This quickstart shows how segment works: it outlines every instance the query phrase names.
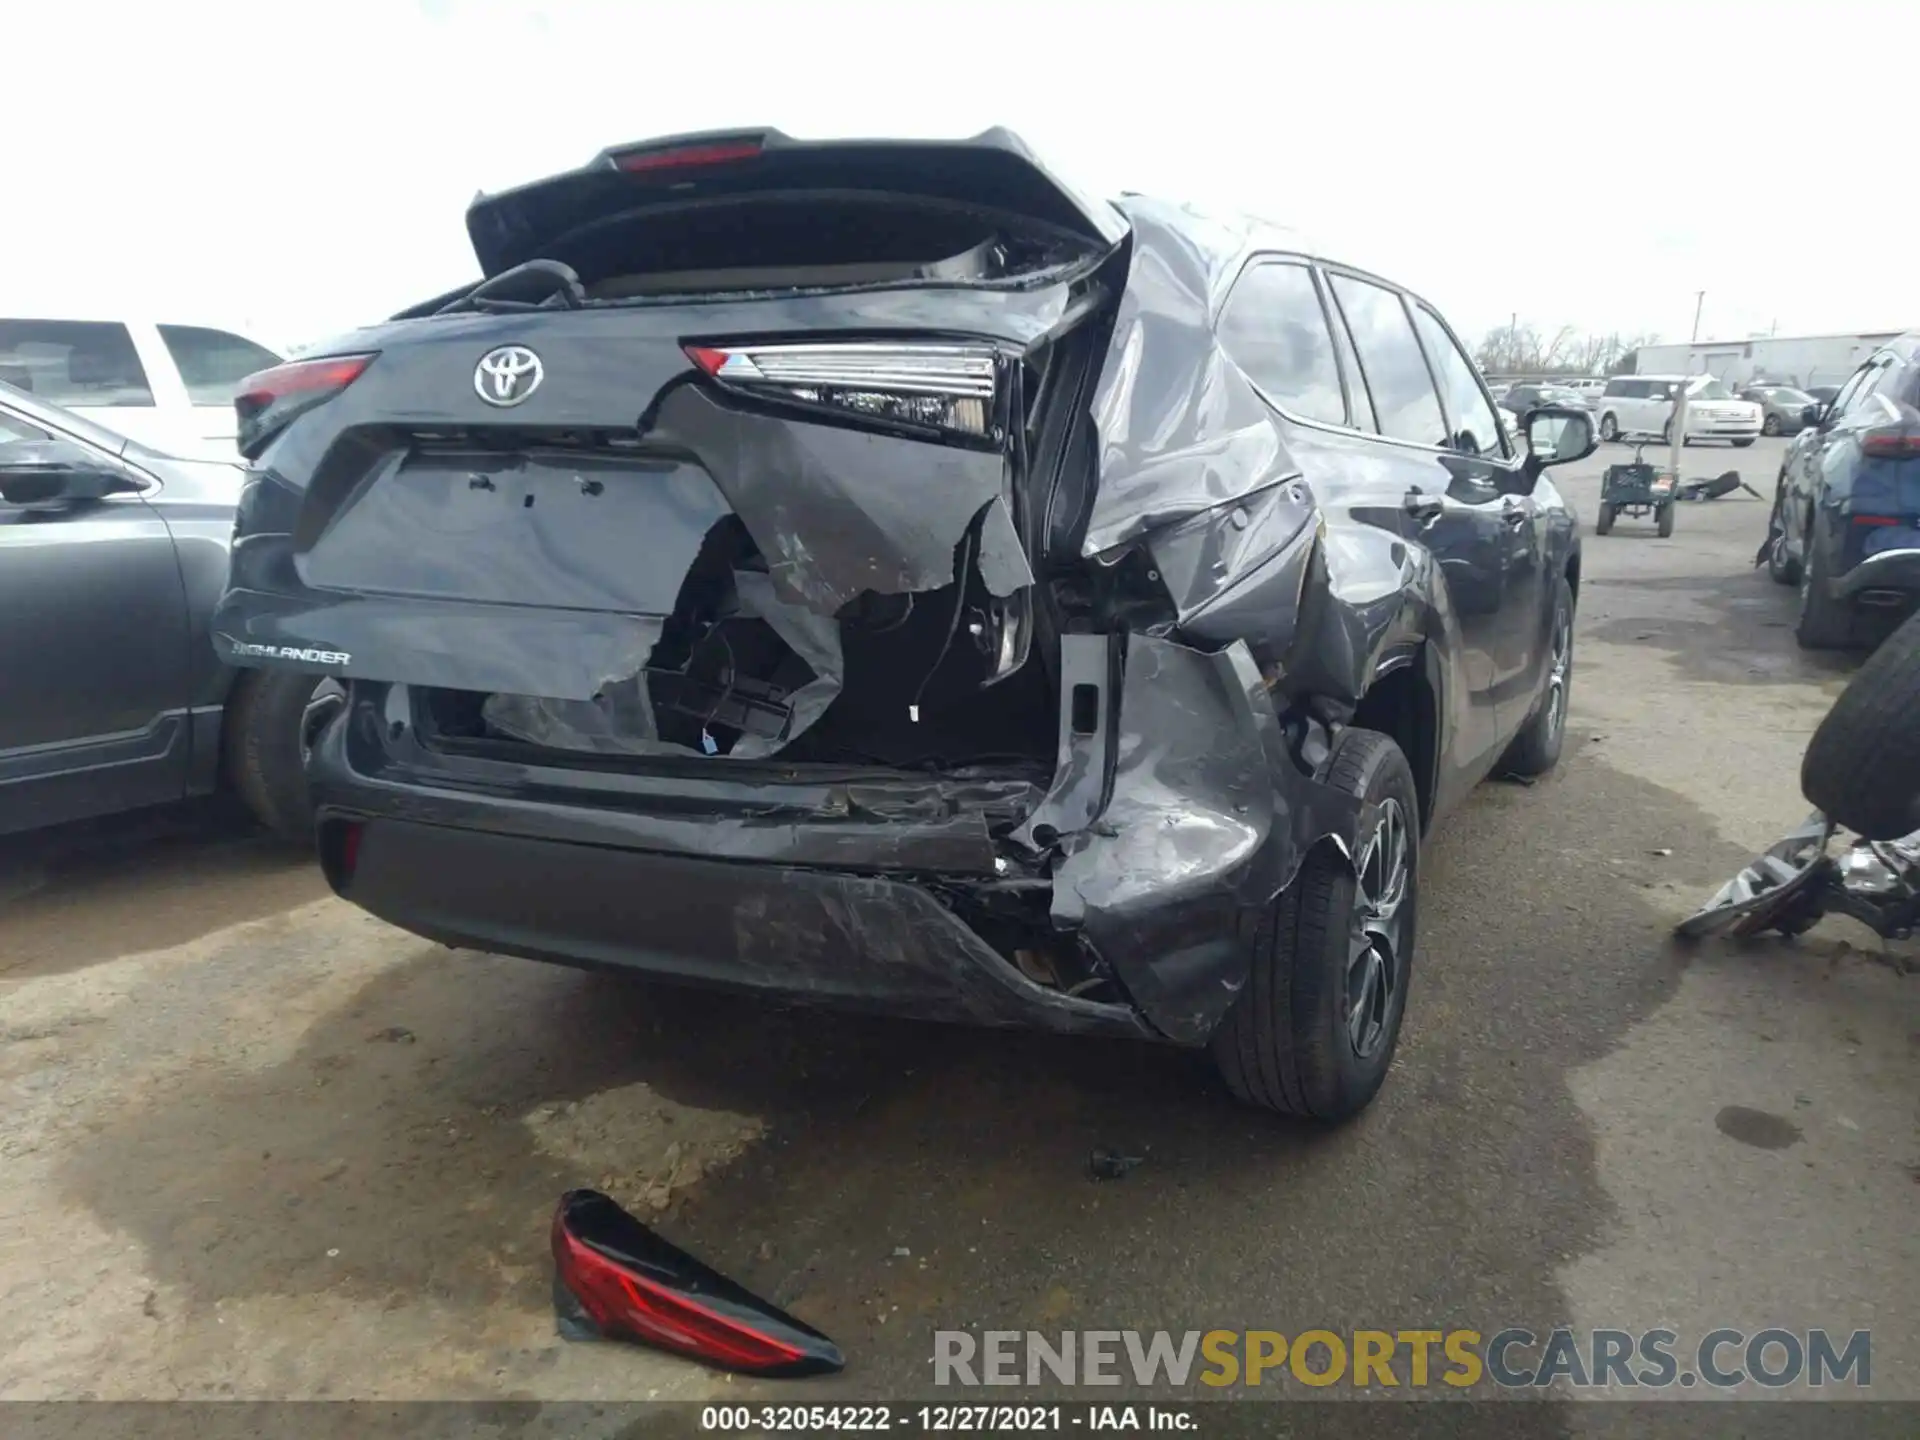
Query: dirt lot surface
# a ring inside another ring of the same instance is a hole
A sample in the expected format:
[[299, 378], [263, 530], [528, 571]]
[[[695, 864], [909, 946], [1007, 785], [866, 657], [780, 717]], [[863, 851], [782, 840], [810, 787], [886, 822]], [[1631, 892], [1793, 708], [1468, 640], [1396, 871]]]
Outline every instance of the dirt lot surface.
[[[1400, 1063], [1375, 1110], [1336, 1134], [1236, 1110], [1198, 1057], [1151, 1048], [823, 1015], [442, 949], [330, 899], [316, 871], [195, 811], [8, 843], [0, 875], [0, 1397], [702, 1397], [746, 1389], [665, 1357], [555, 1338], [544, 1228], [564, 1186], [605, 1187], [683, 1244], [836, 1336], [852, 1364], [806, 1398], [925, 1394], [934, 1326], [1192, 1328], [1670, 1326], [1691, 1339], [1716, 1326], [1872, 1328], [1875, 1393], [1919, 1398], [1920, 993], [1866, 934], [1833, 921], [1799, 944], [1677, 951], [1668, 927], [1802, 814], [1797, 755], [1852, 662], [1803, 658], [1791, 638], [1792, 596], [1750, 566], [1766, 507], [1745, 496], [1685, 509], [1671, 541], [1630, 520], [1586, 544], [1570, 754], [1557, 774], [1537, 786], [1489, 785], [1445, 824], [1427, 854], [1420, 956]], [[1690, 453], [1690, 474], [1736, 465], [1770, 496], [1778, 445]], [[1124, 1182], [1093, 1184], [1085, 1159], [1101, 1143], [1147, 1157]], [[1607, 446], [1564, 485], [1589, 520]]]

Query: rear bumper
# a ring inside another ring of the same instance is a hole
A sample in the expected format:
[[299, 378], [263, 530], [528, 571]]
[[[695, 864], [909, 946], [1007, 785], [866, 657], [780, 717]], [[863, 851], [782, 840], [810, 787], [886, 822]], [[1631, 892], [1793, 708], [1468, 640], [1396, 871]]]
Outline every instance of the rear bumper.
[[[1104, 696], [1091, 734], [1063, 714], [1059, 766], [1050, 790], [1008, 778], [825, 776], [722, 760], [678, 768], [560, 765], [430, 752], [408, 728], [402, 687], [356, 685], [353, 702], [316, 745], [310, 770], [328, 879], [338, 894], [396, 925], [443, 942], [587, 967], [614, 968], [925, 1018], [1205, 1042], [1245, 983], [1258, 921], [1312, 847], [1329, 840], [1350, 853], [1358, 816], [1353, 798], [1300, 772], [1286, 751], [1267, 692], [1243, 645], [1210, 655], [1134, 634], [1124, 642], [1124, 665], [1105, 637], [1068, 637], [1062, 655], [1062, 687], [1098, 687]], [[1030, 978], [1020, 951], [1064, 948], [1099, 977], [1097, 1001]], [[349, 864], [342, 835], [358, 826]]]
[[391, 923], [443, 943], [590, 968], [634, 970], [671, 980], [769, 992], [795, 999], [932, 1019], [1146, 1037], [1155, 1032], [1131, 1006], [1094, 1003], [1044, 988], [1023, 975], [938, 901], [926, 885], [903, 879], [778, 865], [729, 862], [378, 818], [363, 825], [352, 875], [334, 880], [338, 893]]

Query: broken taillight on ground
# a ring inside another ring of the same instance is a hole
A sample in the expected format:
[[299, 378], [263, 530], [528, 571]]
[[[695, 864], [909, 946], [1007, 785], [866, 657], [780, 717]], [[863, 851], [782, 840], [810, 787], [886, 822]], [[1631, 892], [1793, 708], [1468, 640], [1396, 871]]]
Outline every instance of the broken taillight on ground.
[[839, 1371], [845, 1362], [834, 1342], [671, 1245], [601, 1192], [575, 1189], [562, 1196], [553, 1220], [551, 1242], [556, 1268], [554, 1298], [559, 1329], [566, 1338], [616, 1338], [651, 1344], [727, 1370], [783, 1379]]

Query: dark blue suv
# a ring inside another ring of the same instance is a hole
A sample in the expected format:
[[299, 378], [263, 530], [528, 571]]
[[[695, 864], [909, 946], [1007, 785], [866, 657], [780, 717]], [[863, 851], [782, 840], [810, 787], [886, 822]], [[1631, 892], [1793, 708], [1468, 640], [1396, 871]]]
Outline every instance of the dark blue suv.
[[1776, 582], [1800, 586], [1797, 638], [1806, 649], [1839, 647], [1884, 630], [1920, 603], [1920, 332], [1908, 332], [1875, 352], [1825, 406], [1808, 407], [1806, 428], [1792, 441], [1781, 471], [1767, 539], [1761, 555]]

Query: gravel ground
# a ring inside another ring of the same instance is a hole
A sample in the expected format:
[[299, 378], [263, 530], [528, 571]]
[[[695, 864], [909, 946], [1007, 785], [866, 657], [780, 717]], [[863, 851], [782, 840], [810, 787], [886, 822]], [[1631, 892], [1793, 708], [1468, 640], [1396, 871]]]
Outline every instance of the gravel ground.
[[[1667, 928], [1800, 815], [1797, 755], [1852, 662], [1800, 656], [1791, 637], [1792, 596], [1750, 566], [1766, 506], [1745, 496], [1685, 509], [1669, 542], [1632, 520], [1587, 541], [1569, 757], [1536, 786], [1489, 785], [1444, 825], [1427, 855], [1420, 958], [1400, 1063], [1376, 1108], [1332, 1135], [1236, 1110], [1196, 1057], [1151, 1048], [822, 1015], [440, 949], [331, 900], [313, 869], [194, 810], [8, 844], [0, 864], [0, 1397], [699, 1397], [751, 1390], [648, 1352], [559, 1342], [548, 1305], [545, 1224], [561, 1188], [605, 1187], [706, 1258], [835, 1335], [852, 1364], [807, 1399], [925, 1393], [934, 1326], [1181, 1328], [1670, 1326], [1693, 1338], [1717, 1325], [1872, 1328], [1876, 1394], [1920, 1399], [1915, 1103], [1920, 1037], [1916, 991], [1870, 936], [1833, 921], [1797, 945], [1676, 950]], [[1737, 466], [1769, 497], [1780, 446], [1689, 453], [1690, 472]], [[1090, 1183], [1085, 1157], [1099, 1143], [1147, 1157], [1122, 1183]], [[1589, 518], [1608, 446], [1563, 484]]]

